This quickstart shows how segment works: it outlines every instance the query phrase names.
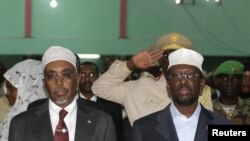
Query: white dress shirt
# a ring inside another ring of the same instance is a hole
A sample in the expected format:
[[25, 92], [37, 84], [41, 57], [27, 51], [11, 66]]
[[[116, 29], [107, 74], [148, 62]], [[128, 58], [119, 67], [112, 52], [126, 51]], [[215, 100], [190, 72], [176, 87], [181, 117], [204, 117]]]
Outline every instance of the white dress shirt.
[[180, 141], [194, 141], [194, 139], [196, 132], [198, 122], [201, 109], [201, 107], [199, 103], [195, 111], [189, 118], [184, 115], [180, 113], [173, 103], [171, 103], [170, 108], [170, 110], [174, 123], [177, 133], [179, 140]]
[[[64, 121], [67, 127], [69, 136], [69, 141], [74, 141], [75, 139], [76, 120], [77, 114], [77, 107], [76, 98], [78, 97], [75, 97], [72, 102], [68, 106], [64, 108], [64, 109], [69, 113], [65, 116]], [[59, 112], [60, 112], [62, 108], [56, 105], [53, 101], [49, 99], [49, 111], [50, 117], [53, 133], [54, 135], [56, 127], [59, 121]]]
[[[95, 102], [97, 101], [97, 97], [94, 95], [89, 99], [88, 100]], [[80, 91], [79, 95], [81, 98], [86, 99], [87, 99]]]

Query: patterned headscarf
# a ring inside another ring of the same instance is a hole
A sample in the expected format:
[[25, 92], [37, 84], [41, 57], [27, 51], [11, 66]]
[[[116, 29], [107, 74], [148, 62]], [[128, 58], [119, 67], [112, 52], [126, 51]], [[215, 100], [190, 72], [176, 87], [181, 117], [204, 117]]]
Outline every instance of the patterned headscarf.
[[8, 135], [10, 122], [13, 117], [18, 114], [24, 111], [26, 111], [28, 104], [36, 100], [47, 97], [47, 95], [44, 89], [42, 81], [43, 77], [43, 74], [42, 65], [41, 61], [29, 59], [18, 63], [8, 70], [7, 71], [4, 75], [5, 79], [7, 80], [14, 86], [18, 89], [15, 104], [11, 107], [10, 111], [6, 116], [4, 120], [0, 125], [0, 141], [7, 141], [8, 139]]

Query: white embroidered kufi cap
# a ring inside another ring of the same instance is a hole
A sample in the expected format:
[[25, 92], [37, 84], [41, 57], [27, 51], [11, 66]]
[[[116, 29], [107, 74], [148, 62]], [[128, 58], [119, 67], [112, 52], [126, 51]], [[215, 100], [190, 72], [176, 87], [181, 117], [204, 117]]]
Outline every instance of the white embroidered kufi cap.
[[184, 64], [189, 65], [191, 65], [197, 67], [202, 73], [202, 64], [204, 59], [202, 55], [197, 52], [193, 50], [184, 48], [181, 48], [171, 53], [168, 58], [169, 60], [169, 64], [168, 69], [173, 66], [176, 65]]
[[62, 60], [66, 61], [72, 64], [75, 68], [77, 71], [76, 66], [76, 57], [74, 53], [70, 50], [66, 48], [58, 46], [52, 46], [46, 50], [42, 58], [43, 69], [44, 71], [44, 69], [48, 63], [55, 61]]

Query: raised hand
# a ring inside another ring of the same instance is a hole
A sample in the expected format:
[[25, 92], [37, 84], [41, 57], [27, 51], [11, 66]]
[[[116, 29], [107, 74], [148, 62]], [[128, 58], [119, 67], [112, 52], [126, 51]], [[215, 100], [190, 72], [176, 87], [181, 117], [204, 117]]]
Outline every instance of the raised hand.
[[131, 58], [130, 59], [129, 61], [128, 59], [127, 65], [130, 70], [138, 69], [143, 70], [144, 70], [152, 66], [155, 66], [160, 58], [163, 56], [163, 50], [160, 48], [156, 49], [156, 50], [151, 47], [147, 49], [140, 52], [136, 54]]

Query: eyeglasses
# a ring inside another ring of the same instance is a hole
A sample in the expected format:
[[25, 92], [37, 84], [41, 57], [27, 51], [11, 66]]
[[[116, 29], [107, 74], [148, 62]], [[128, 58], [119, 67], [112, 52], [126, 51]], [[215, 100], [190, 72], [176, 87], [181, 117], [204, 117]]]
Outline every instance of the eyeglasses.
[[73, 77], [73, 73], [67, 72], [65, 73], [59, 73], [61, 74], [53, 73], [45, 74], [45, 79], [50, 80], [55, 80], [59, 78], [63, 80], [71, 80]]
[[200, 78], [200, 74], [191, 72], [187, 73], [184, 73], [186, 74], [180, 73], [173, 73], [167, 76], [167, 80], [168, 79], [176, 81], [183, 79], [190, 80], [194, 80], [198, 78]]
[[97, 75], [94, 73], [81, 73], [81, 78], [83, 79], [84, 78], [85, 80], [86, 77], [91, 78], [95, 77]]

